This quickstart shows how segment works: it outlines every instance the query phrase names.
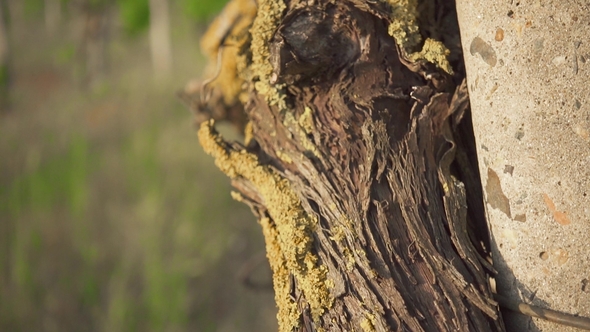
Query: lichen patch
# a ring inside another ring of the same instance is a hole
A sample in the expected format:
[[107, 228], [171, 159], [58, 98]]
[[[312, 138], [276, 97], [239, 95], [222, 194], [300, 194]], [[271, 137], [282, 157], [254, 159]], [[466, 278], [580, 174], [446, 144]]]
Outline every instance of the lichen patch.
[[390, 5], [392, 11], [391, 14], [391, 22], [388, 28], [388, 32], [404, 50], [415, 48], [421, 41], [421, 37], [419, 33], [419, 28], [417, 24], [417, 18], [418, 14], [417, 7], [417, 0], [382, 0]]
[[419, 27], [417, 23], [418, 12], [417, 5], [417, 0], [383, 0], [391, 6], [391, 22], [388, 28], [388, 34], [392, 36], [403, 51], [409, 53], [409, 60], [415, 62], [418, 60], [425, 60], [433, 63], [448, 73], [453, 74], [451, 66], [448, 60], [448, 56], [450, 52], [443, 43], [429, 38], [424, 41], [421, 51], [417, 52], [411, 52], [419, 46], [422, 41]]
[[303, 113], [299, 118], [298, 122], [306, 134], [312, 134], [314, 130], [313, 111], [310, 107], [306, 106]]
[[271, 84], [270, 80], [273, 73], [273, 68], [269, 60], [270, 56], [269, 42], [277, 28], [285, 10], [286, 6], [283, 1], [277, 0], [259, 0], [257, 14], [250, 31], [252, 38], [251, 48], [252, 54], [252, 65], [251, 67], [253, 78], [259, 80], [254, 83], [255, 90], [264, 95], [267, 101], [271, 105], [278, 105], [280, 109], [285, 109], [285, 94], [281, 91], [283, 87], [280, 85]]
[[[306, 151], [306, 152], [310, 152], [319, 158], [319, 153], [318, 149], [314, 143], [308, 138], [308, 131], [311, 130], [308, 121], [304, 117], [310, 117], [310, 114], [307, 115], [303, 114], [298, 121], [291, 112], [286, 112], [285, 117], [283, 123], [295, 137]], [[301, 118], [304, 118], [302, 122]]]
[[364, 332], [372, 332], [376, 331], [374, 324], [375, 322], [375, 316], [371, 314], [367, 313], [360, 323], [360, 325]]
[[248, 0], [232, 0], [226, 6], [221, 13], [211, 24], [201, 39], [201, 48], [209, 59], [209, 65], [206, 74], [212, 80], [209, 85], [210, 88], [221, 92], [225, 104], [230, 105], [236, 103], [243, 93], [242, 86], [244, 82], [239, 73], [245, 65], [245, 58], [241, 53], [242, 48], [247, 42], [247, 36], [243, 32], [247, 30], [253, 23], [254, 18], [256, 14], [256, 6], [254, 1]]
[[446, 46], [440, 41], [429, 38], [425, 40], [425, 41], [421, 51], [411, 54], [409, 58], [410, 60], [415, 62], [419, 60], [425, 60], [433, 63], [446, 72], [453, 75], [453, 71], [448, 59], [450, 52]]
[[212, 120], [202, 124], [198, 133], [200, 142], [206, 152], [214, 157], [216, 166], [232, 179], [243, 178], [252, 183], [260, 194], [271, 218], [264, 218], [260, 221], [266, 241], [267, 254], [273, 273], [273, 282], [275, 290], [275, 298], [279, 309], [278, 318], [280, 331], [290, 331], [299, 324], [299, 310], [291, 295], [291, 284], [289, 278], [291, 273], [309, 306], [313, 319], [318, 320], [325, 310], [331, 307], [333, 300], [330, 295], [329, 286], [335, 284], [327, 279], [327, 269], [319, 263], [317, 256], [312, 252], [313, 244], [313, 234], [318, 222], [315, 216], [308, 215], [301, 205], [300, 199], [291, 187], [289, 181], [281, 176], [269, 166], [261, 165], [255, 155], [243, 150], [235, 150], [215, 131]]

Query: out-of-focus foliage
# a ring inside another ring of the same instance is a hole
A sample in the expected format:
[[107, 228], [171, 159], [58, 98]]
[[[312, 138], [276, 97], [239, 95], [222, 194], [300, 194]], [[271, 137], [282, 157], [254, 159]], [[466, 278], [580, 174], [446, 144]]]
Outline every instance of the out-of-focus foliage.
[[182, 9], [184, 13], [188, 15], [192, 18], [198, 20], [207, 20], [211, 18], [217, 14], [223, 7], [227, 2], [227, 0], [180, 0]]
[[[62, 8], [66, 8], [70, 5], [74, 5], [78, 7], [83, 7], [90, 10], [99, 10], [107, 8], [117, 2], [125, 1], [127, 0], [58, 0]], [[46, 0], [19, 0], [23, 2], [23, 7], [25, 15], [30, 19], [42, 15], [45, 8], [47, 4]], [[2, 0], [5, 1], [11, 1], [9, 0]], [[135, 0], [129, 0], [132, 1], [137, 1]]]
[[136, 35], [148, 28], [150, 15], [149, 8], [149, 4], [148, 0], [118, 0], [117, 2], [121, 20], [127, 33], [131, 35]]
[[[132, 35], [136, 35], [149, 27], [149, 4], [148, 0], [117, 0], [120, 17], [127, 32]], [[196, 21], [207, 21], [216, 15], [226, 4], [228, 0], [179, 0], [172, 1], [168, 4], [178, 6], [183, 14]], [[38, 0], [26, 0], [29, 1], [40, 1]], [[102, 1], [100, 0], [90, 0], [93, 1]]]
[[[62, 0], [60, 21], [53, 34], [47, 31], [45, 5], [52, 0], [0, 0], [10, 8], [10, 108], [0, 110], [0, 331], [272, 331], [277, 329], [272, 291], [254, 292], [242, 286], [235, 277], [252, 255], [263, 253], [262, 234], [247, 207], [231, 200], [229, 180], [215, 168], [211, 159], [199, 148], [190, 114], [174, 94], [190, 79], [198, 76], [203, 63], [198, 46], [200, 24], [183, 13], [184, 0], [169, 0], [174, 66], [170, 81], [155, 82], [152, 75], [148, 39], [142, 36], [149, 24], [147, 0]], [[79, 73], [92, 54], [104, 53], [105, 65], [91, 79], [82, 80]], [[269, 268], [261, 265], [257, 279], [269, 282]], [[118, 28], [125, 25], [140, 38], [127, 38]], [[119, 12], [126, 4], [129, 8], [127, 23]], [[142, 15], [137, 9], [142, 2], [144, 7]]]
[[24, 10], [26, 15], [28, 16], [32, 16], [37, 15], [41, 13], [44, 7], [44, 3], [43, 0], [23, 0], [24, 4]]

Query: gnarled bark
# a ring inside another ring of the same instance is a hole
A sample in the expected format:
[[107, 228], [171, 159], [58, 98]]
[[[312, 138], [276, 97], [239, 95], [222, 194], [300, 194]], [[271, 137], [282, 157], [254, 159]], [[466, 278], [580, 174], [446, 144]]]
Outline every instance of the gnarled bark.
[[[205, 150], [215, 157], [217, 165], [231, 178], [237, 191], [233, 197], [250, 205], [262, 225], [272, 270], [280, 330], [408, 331], [504, 331], [497, 304], [493, 299], [487, 276], [491, 268], [472, 244], [477, 235], [468, 226], [482, 223], [481, 196], [475, 167], [470, 166], [469, 146], [456, 137], [462, 129], [459, 122], [469, 107], [459, 58], [446, 57], [443, 41], [453, 48], [451, 38], [419, 42], [430, 33], [422, 27], [422, 35], [415, 35], [418, 26], [437, 24], [453, 16], [454, 7], [447, 4], [427, 4], [362, 1], [280, 1], [260, 0], [250, 32], [227, 30], [240, 54], [235, 80], [242, 82], [243, 89], [236, 94], [249, 120], [245, 144], [226, 142], [215, 132], [212, 121], [204, 121], [198, 135]], [[222, 87], [206, 93], [210, 87], [207, 81], [193, 105], [200, 117], [224, 113], [211, 111], [217, 107], [224, 108]], [[428, 12], [444, 14], [437, 17]], [[412, 52], [423, 46], [422, 52]]]

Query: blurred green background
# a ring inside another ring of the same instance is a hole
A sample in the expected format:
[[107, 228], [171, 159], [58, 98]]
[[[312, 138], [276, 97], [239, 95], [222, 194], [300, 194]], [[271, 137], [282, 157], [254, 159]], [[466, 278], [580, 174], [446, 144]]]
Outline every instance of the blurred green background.
[[174, 95], [190, 80], [200, 76], [205, 61], [199, 50], [199, 38], [210, 21], [223, 6], [223, 1], [209, 0], [1, 0], [0, 30], [0, 331], [276, 331], [275, 310], [272, 291], [268, 287], [256, 290], [245, 287], [238, 276], [253, 266], [250, 278], [267, 285], [271, 276], [266, 262], [257, 263], [265, 248], [260, 230], [248, 208], [231, 200], [229, 182], [198, 145], [191, 114]]

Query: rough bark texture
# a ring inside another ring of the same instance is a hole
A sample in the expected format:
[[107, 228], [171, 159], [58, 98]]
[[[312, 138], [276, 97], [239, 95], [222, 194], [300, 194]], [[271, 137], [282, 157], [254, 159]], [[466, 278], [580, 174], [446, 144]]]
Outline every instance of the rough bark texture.
[[[248, 120], [245, 144], [225, 142], [216, 132], [211, 121], [204, 121], [198, 135], [205, 150], [215, 157], [217, 165], [233, 180], [235, 198], [249, 204], [262, 225], [273, 275], [280, 329], [307, 331], [504, 331], [488, 280], [489, 266], [472, 243], [477, 236], [468, 225], [483, 225], [481, 201], [476, 167], [470, 166], [469, 145], [458, 140], [459, 122], [468, 108], [467, 90], [462, 81], [461, 56], [445, 57], [445, 49], [461, 49], [449, 34], [434, 35], [455, 14], [453, 5], [441, 3], [350, 1], [296, 1], [284, 2], [259, 0], [250, 30], [229, 26], [217, 44], [217, 52], [223, 52], [229, 35], [238, 58], [233, 79], [241, 88], [234, 95], [234, 100], [240, 100]], [[211, 116], [221, 118], [237, 105], [224, 104], [223, 84], [209, 79], [196, 92], [200, 92], [193, 104], [200, 118]], [[214, 76], [224, 77], [223, 67]], [[422, 37], [437, 37], [443, 42], [426, 39]], [[448, 74], [454, 64], [455, 75]], [[233, 17], [227, 10], [222, 16]], [[415, 36], [421, 24], [421, 35]], [[485, 242], [485, 230], [480, 237]], [[411, 52], [422, 47], [422, 52]]]

